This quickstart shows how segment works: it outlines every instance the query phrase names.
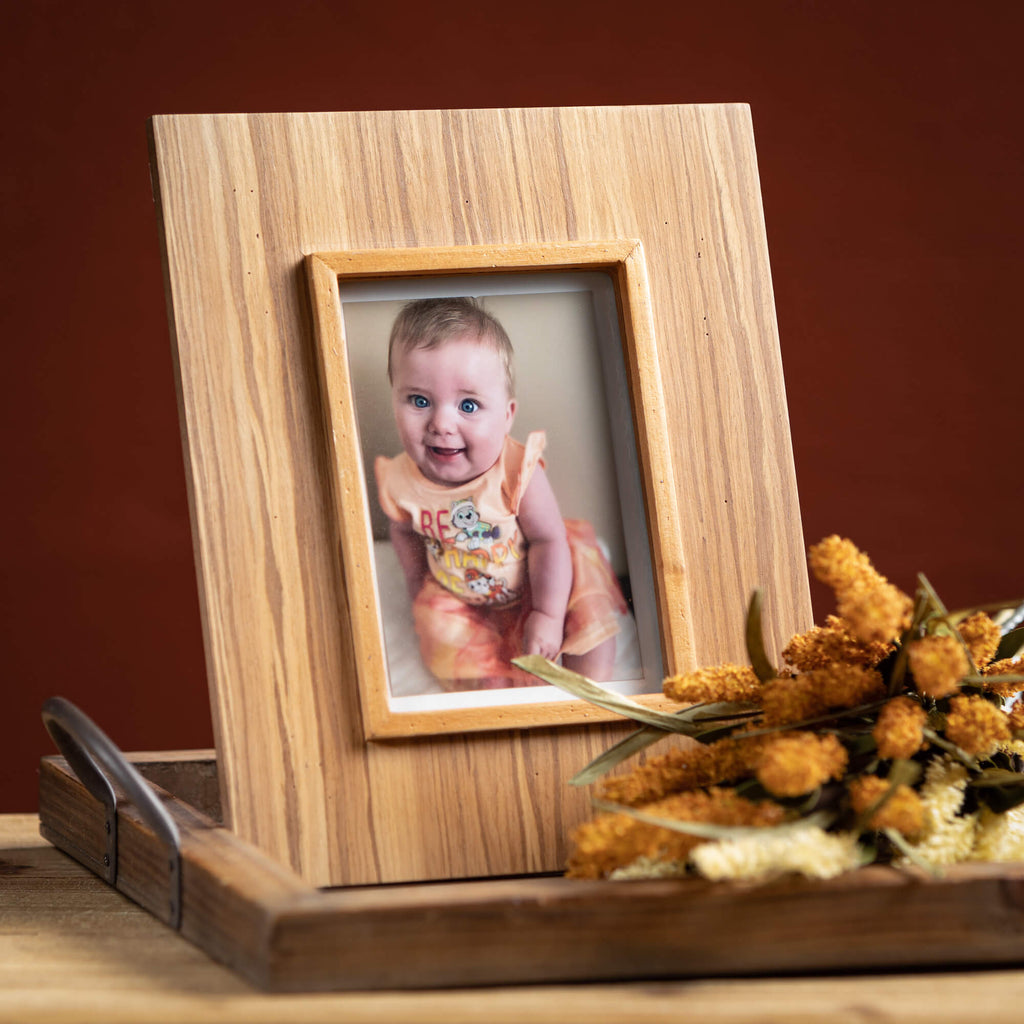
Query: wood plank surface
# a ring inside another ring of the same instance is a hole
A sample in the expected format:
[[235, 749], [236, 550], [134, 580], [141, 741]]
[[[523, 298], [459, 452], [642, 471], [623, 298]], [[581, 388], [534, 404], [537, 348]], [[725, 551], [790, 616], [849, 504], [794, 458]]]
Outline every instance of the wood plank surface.
[[937, 1024], [981, 1020], [991, 1024], [1016, 1022], [1024, 995], [1024, 971], [1008, 969], [707, 980], [613, 984], [493, 987], [448, 991], [368, 992], [268, 996], [260, 993], [39, 837], [35, 815], [0, 815], [0, 1020], [25, 1024], [135, 1024], [187, 1020], [196, 1024], [260, 1024], [285, 1020], [294, 1024], [404, 1022], [411, 1024], [519, 1024], [527, 1020], [543, 1024], [606, 1024], [700, 1021], [706, 1024], [803, 1024], [809, 1022], [871, 1021], [880, 1024]]
[[237, 833], [317, 883], [349, 884], [558, 870], [565, 858], [567, 832], [588, 813], [587, 797], [562, 782], [625, 731], [614, 725], [430, 738], [366, 746], [361, 725], [347, 595], [338, 550], [338, 515], [331, 496], [329, 454], [302, 261], [309, 252], [636, 238], [644, 245], [676, 487], [686, 516], [660, 526], [680, 536], [695, 661], [704, 664], [742, 656], [742, 614], [752, 586], [764, 586], [773, 647], [811, 621], [798, 505], [749, 110], [740, 105], [303, 114], [159, 116], [151, 124], [208, 669], [225, 816]]
[[[698, 878], [637, 882], [577, 881], [553, 876], [317, 890], [252, 846], [161, 790], [155, 791], [181, 832], [182, 935], [263, 989], [274, 992], [419, 989], [544, 982], [548, 983], [755, 975], [836, 970], [1019, 965], [1024, 959], [1024, 864], [963, 864], [938, 879], [875, 865], [825, 882], [784, 876], [757, 884], [712, 883]], [[43, 835], [99, 873], [103, 871], [91, 850], [103, 843], [105, 810], [73, 776], [62, 758], [47, 758], [41, 765], [40, 818]], [[168, 850], [132, 805], [119, 808], [116, 887], [165, 922], [169, 921]]]

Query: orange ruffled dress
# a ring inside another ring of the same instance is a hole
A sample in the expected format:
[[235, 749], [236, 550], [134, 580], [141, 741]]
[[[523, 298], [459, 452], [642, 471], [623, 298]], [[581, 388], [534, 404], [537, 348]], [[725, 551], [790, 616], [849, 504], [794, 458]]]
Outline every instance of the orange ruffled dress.
[[[375, 464], [379, 501], [390, 519], [409, 523], [425, 539], [430, 573], [413, 604], [413, 616], [424, 664], [443, 686], [454, 691], [498, 685], [539, 685], [538, 679], [511, 666], [511, 659], [522, 654], [525, 621], [532, 607], [526, 560], [527, 547], [517, 521], [519, 504], [546, 444], [544, 432], [531, 433], [524, 445], [508, 437], [498, 462], [481, 477], [454, 488], [437, 485], [426, 479], [405, 452], [393, 459], [379, 458]], [[618, 617], [628, 608], [611, 566], [599, 546], [592, 526], [584, 520], [565, 520], [573, 574], [561, 653], [583, 655], [619, 632]]]

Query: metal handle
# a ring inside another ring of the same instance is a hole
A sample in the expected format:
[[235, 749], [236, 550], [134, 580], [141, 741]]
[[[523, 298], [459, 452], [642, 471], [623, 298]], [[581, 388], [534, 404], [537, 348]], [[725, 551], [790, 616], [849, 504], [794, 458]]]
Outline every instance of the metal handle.
[[63, 698], [55, 697], [47, 700], [42, 707], [43, 722], [56, 745], [84, 786], [105, 807], [107, 846], [103, 860], [105, 881], [113, 885], [117, 879], [117, 817], [118, 797], [114, 782], [134, 805], [145, 823], [163, 843], [168, 854], [169, 878], [169, 924], [177, 930], [181, 922], [181, 877], [180, 832], [177, 824], [138, 771], [129, 763], [119, 749], [99, 727], [71, 702]]

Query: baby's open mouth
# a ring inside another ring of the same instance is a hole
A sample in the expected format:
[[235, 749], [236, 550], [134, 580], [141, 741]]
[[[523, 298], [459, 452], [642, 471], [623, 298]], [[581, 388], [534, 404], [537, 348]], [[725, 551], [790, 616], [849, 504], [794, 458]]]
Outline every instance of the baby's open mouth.
[[428, 446], [430, 451], [435, 455], [442, 458], [453, 457], [461, 453], [464, 449], [460, 448], [446, 448], [435, 446]]

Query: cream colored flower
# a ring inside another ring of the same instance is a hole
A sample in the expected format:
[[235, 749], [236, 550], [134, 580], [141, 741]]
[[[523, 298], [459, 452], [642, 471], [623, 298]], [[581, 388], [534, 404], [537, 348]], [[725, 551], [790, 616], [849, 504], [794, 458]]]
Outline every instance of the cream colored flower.
[[999, 815], [984, 807], [980, 813], [978, 827], [971, 859], [996, 862], [1024, 861], [1024, 806], [1019, 805]]
[[702, 875], [712, 880], [733, 879], [758, 879], [785, 872], [796, 872], [812, 878], [830, 878], [857, 867], [863, 862], [862, 852], [854, 833], [831, 834], [815, 826], [794, 829], [773, 830], [738, 838], [705, 843], [691, 851], [690, 860]]
[[689, 872], [688, 862], [684, 860], [664, 860], [646, 856], [638, 858], [630, 864], [615, 870], [608, 876], [612, 881], [635, 880], [666, 879], [685, 877]]
[[[960, 814], [968, 777], [966, 767], [947, 754], [932, 760], [926, 771], [920, 794], [924, 812], [924, 827], [921, 836], [911, 845], [917, 857], [934, 867], [942, 867], [968, 859], [972, 853], [978, 817], [977, 813], [966, 815]], [[899, 858], [894, 863], [904, 869], [915, 865], [909, 858]]]

